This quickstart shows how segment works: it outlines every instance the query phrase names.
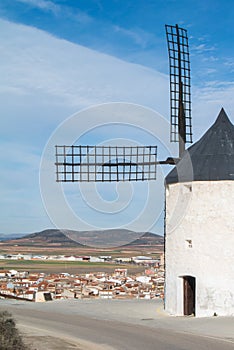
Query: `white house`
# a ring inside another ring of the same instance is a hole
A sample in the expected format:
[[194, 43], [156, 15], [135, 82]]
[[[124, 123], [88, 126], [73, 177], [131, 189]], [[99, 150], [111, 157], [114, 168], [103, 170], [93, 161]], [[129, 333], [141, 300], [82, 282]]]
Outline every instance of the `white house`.
[[172, 315], [194, 315], [199, 317], [203, 316], [224, 315], [234, 316], [234, 126], [228, 118], [223, 108], [216, 121], [200, 140], [186, 150], [178, 164], [166, 177], [165, 260], [166, 275], [165, 290], [165, 310]]
[[37, 291], [33, 293], [33, 297], [31, 298], [34, 298], [35, 302], [42, 302], [51, 301], [53, 300], [51, 292], [47, 291]]

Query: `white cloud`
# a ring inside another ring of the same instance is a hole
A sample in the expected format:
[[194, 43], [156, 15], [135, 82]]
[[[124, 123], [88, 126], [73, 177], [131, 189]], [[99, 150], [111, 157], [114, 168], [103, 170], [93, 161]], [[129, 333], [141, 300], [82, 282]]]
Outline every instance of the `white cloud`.
[[199, 52], [197, 53], [202, 53], [216, 50], [216, 47], [214, 46], [209, 46], [205, 44], [199, 44], [201, 45], [193, 46], [192, 48], [193, 50]]
[[234, 91], [234, 82], [216, 81], [211, 81], [202, 88], [198, 89], [193, 89], [193, 120], [195, 139], [196, 140], [201, 137], [208, 128], [213, 124], [221, 109], [223, 107], [231, 121], [234, 123], [234, 103], [233, 99]]
[[57, 99], [57, 103], [78, 108], [89, 106], [98, 103], [114, 101], [124, 101], [144, 104], [150, 107], [159, 106], [159, 112], [166, 112], [168, 94], [167, 83], [167, 77], [160, 73], [141, 66], [128, 63], [107, 55], [99, 53], [81, 46], [70, 43], [64, 40], [57, 39], [39, 30], [21, 25], [17, 25], [4, 21], [0, 21], [0, 27], [6, 34], [0, 45], [3, 53], [0, 58], [2, 71], [1, 88], [2, 92], [10, 92], [17, 94], [28, 94], [28, 96], [44, 94], [53, 98]]
[[202, 60], [204, 62], [208, 62], [206, 61], [211, 62], [215, 62], [219, 61], [219, 58], [214, 56], [209, 56], [207, 57], [203, 57]]
[[114, 31], [119, 33], [129, 38], [135, 42], [135, 43], [143, 48], [145, 48], [150, 41], [151, 43], [151, 45], [154, 39], [153, 35], [144, 31], [141, 29], [140, 28], [136, 29], [126, 29], [117, 25], [113, 27]]
[[202, 73], [203, 71], [203, 75], [204, 74], [208, 75], [213, 74], [217, 72], [217, 69], [213, 68], [205, 68], [207, 69], [203, 69]]
[[75, 13], [71, 11], [68, 7], [63, 7], [63, 14], [64, 12], [68, 15], [67, 16], [73, 19], [78, 21], [80, 23], [86, 25], [91, 23], [95, 20], [93, 18], [84, 12], [78, 9]]
[[83, 11], [80, 10], [76, 8], [75, 10], [70, 8], [70, 7], [63, 4], [58, 5], [52, 1], [48, 0], [15, 0], [17, 1], [24, 4], [29, 6], [43, 11], [52, 13], [54, 16], [62, 18], [67, 18], [69, 19], [85, 25], [90, 23], [93, 22], [93, 18]]
[[57, 14], [60, 12], [60, 6], [56, 4], [51, 1], [47, 0], [15, 0], [17, 1], [42, 10], [51, 12], [56, 15]]
[[234, 71], [234, 65], [233, 58], [224, 58], [224, 64], [230, 71], [232, 74]]

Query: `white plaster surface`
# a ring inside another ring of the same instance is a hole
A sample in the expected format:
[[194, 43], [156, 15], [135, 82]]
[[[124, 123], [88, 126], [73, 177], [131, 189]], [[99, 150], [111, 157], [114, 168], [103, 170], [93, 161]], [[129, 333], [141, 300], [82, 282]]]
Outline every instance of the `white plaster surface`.
[[183, 280], [182, 276], [190, 275], [196, 278], [196, 316], [200, 317], [205, 316], [213, 316], [215, 312], [218, 316], [234, 316], [234, 181], [198, 181], [189, 183], [179, 183], [167, 185], [166, 190], [166, 251], [165, 255], [166, 267], [165, 308], [167, 312], [173, 315], [183, 315]]

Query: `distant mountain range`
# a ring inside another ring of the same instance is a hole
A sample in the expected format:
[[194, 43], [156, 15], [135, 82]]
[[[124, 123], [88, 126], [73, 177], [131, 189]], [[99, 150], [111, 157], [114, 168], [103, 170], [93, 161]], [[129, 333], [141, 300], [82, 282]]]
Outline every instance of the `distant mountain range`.
[[119, 229], [90, 231], [80, 231], [52, 229], [48, 229], [43, 231], [25, 235], [0, 235], [0, 241], [6, 245], [30, 246], [39, 247], [80, 247], [84, 246], [97, 247], [104, 247], [125, 246], [127, 247], [148, 246], [164, 245], [164, 240], [162, 236], [148, 232], [146, 233], [141, 233], [123, 229]]
[[26, 235], [24, 233], [12, 234], [8, 234], [0, 233], [0, 241], [3, 242], [1, 241], [6, 241], [15, 239], [20, 238]]

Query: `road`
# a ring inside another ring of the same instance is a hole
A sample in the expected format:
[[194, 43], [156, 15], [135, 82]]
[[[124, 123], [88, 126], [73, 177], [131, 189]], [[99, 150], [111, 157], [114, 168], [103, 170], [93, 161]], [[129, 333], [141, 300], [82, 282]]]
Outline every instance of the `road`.
[[[198, 350], [229, 350], [234, 349], [234, 344], [233, 339], [217, 337], [208, 334], [200, 334], [199, 329], [194, 333], [188, 323], [187, 330], [183, 326], [172, 319], [159, 314], [154, 318], [142, 318], [144, 315], [143, 310], [148, 304], [139, 304], [139, 317], [136, 319], [138, 303], [108, 303], [108, 301], [93, 303], [82, 303], [82, 301], [76, 304], [72, 303], [50, 303], [44, 304], [12, 302], [8, 302], [4, 304], [6, 309], [11, 312], [17, 320], [22, 330], [30, 334], [48, 336], [55, 340], [68, 341], [74, 346], [70, 345], [60, 347], [63, 349], [128, 350]], [[129, 307], [134, 307], [133, 315], [130, 315], [128, 310], [126, 317], [122, 317]], [[122, 309], [122, 313], [115, 312], [111, 313], [109, 309]], [[60, 349], [59, 345], [56, 345], [54, 340], [54, 346], [46, 349]], [[0, 308], [3, 308], [1, 300]], [[105, 312], [105, 305], [108, 312]]]

